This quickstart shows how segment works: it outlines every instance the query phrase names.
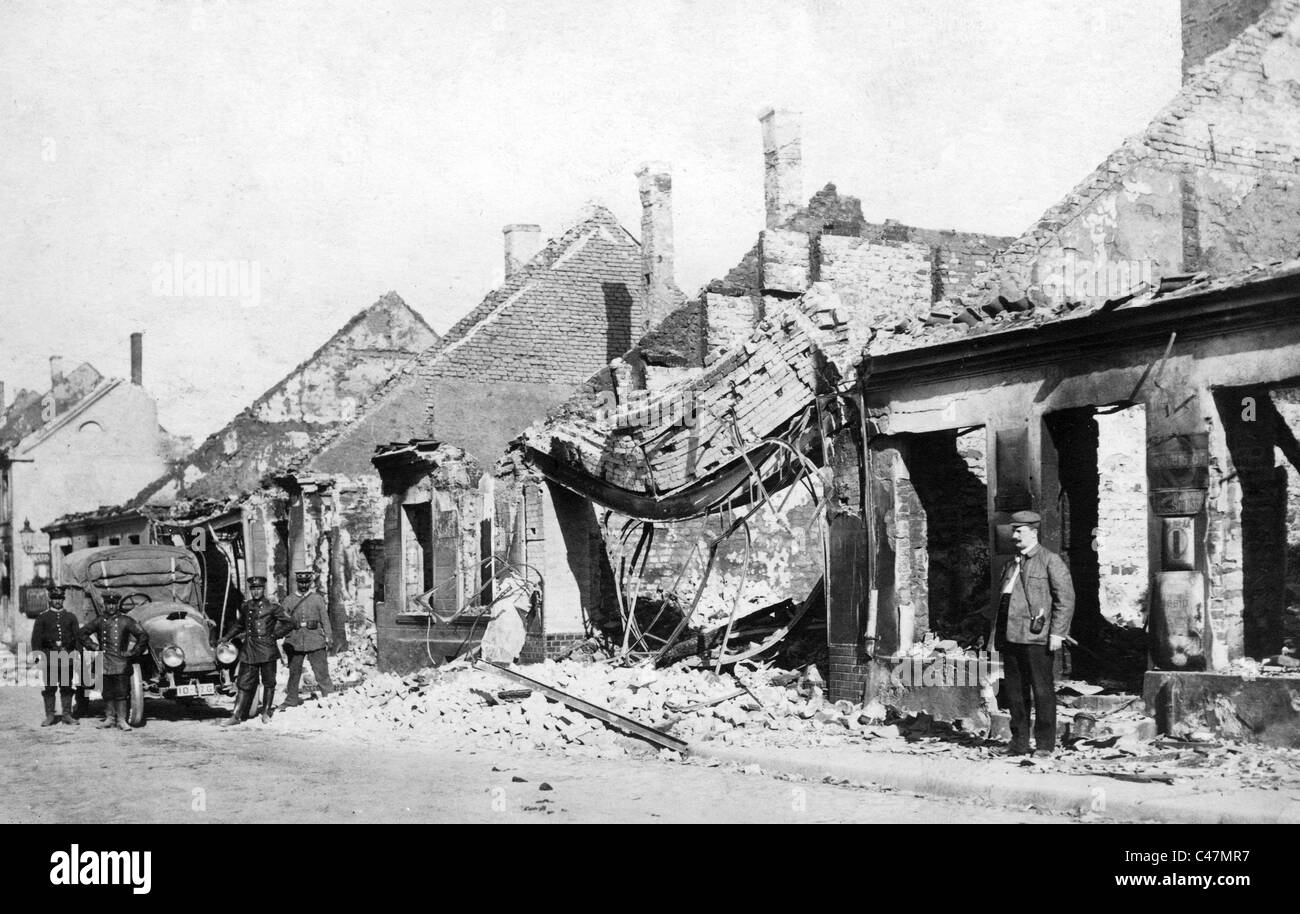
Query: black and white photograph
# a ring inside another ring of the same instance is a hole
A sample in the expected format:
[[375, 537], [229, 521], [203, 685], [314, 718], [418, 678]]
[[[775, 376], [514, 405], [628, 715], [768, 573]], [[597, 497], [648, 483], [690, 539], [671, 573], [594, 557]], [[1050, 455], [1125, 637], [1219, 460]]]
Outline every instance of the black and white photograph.
[[[1300, 0], [381, 0], [4, 0], [0, 5], [0, 825], [46, 827], [34, 883], [161, 896], [165, 853], [196, 838], [192, 824], [233, 825], [221, 844], [256, 846], [261, 825], [369, 826], [372, 831], [304, 831], [326, 842], [387, 843], [391, 825], [727, 824], [920, 826], [897, 844], [942, 841], [935, 825], [987, 829], [989, 862], [1062, 840], [1088, 846], [1055, 886], [1261, 887], [1262, 826], [1300, 822]], [[1006, 826], [1075, 826], [1043, 837]]]

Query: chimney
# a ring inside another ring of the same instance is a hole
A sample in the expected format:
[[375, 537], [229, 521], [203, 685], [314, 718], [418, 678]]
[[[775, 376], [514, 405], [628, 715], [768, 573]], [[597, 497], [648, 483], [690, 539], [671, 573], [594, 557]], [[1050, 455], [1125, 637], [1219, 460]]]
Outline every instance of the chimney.
[[131, 383], [136, 386], [142, 386], [142, 362], [143, 358], [142, 349], [143, 332], [133, 332], [130, 336]]
[[52, 387], [56, 387], [62, 383], [64, 379], [62, 360], [61, 356], [55, 355], [50, 357], [50, 374]]
[[674, 280], [674, 254], [670, 168], [666, 163], [652, 162], [643, 164], [636, 172], [642, 208], [642, 269], [646, 286], [648, 327], [657, 326], [679, 303], [681, 297]]
[[762, 128], [765, 173], [764, 184], [767, 228], [777, 228], [792, 216], [804, 204], [801, 167], [801, 113], [793, 110], [766, 108], [758, 115]]
[[541, 227], [534, 224], [510, 224], [503, 227], [505, 275], [507, 279], [530, 261], [541, 248]]

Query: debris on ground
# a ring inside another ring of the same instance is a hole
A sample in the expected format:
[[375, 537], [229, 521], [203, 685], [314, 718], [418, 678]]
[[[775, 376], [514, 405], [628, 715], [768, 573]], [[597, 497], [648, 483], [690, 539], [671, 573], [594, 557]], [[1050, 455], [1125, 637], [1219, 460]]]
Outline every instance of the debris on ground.
[[[541, 684], [693, 746], [710, 742], [756, 748], [857, 747], [864, 751], [916, 756], [984, 759], [995, 765], [1020, 763], [995, 757], [1004, 744], [984, 730], [936, 720], [927, 713], [902, 716], [882, 703], [829, 702], [815, 664], [795, 671], [747, 661], [720, 673], [686, 664], [656, 668], [649, 662], [621, 666], [593, 642], [577, 646], [567, 658], [512, 668]], [[359, 641], [349, 653], [330, 659], [344, 688], [328, 697], [276, 715], [276, 729], [290, 732], [341, 727], [458, 738], [497, 748], [558, 751], [581, 756], [611, 758], [635, 753], [678, 762], [687, 754], [637, 738], [561, 702], [549, 700], [542, 690], [510, 682], [497, 668], [463, 659], [405, 676], [374, 672], [372, 648]], [[1190, 785], [1196, 791], [1221, 791], [1249, 787], [1300, 792], [1300, 750], [1234, 743], [1207, 732], [1189, 730], [1157, 737], [1138, 697], [1070, 681], [1060, 683], [1058, 716], [1062, 724], [1058, 750], [1050, 760], [1033, 760], [1025, 771], [1101, 776], [1156, 785]], [[949, 645], [932, 644], [931, 651], [947, 652]], [[1005, 714], [994, 714], [994, 730]]]

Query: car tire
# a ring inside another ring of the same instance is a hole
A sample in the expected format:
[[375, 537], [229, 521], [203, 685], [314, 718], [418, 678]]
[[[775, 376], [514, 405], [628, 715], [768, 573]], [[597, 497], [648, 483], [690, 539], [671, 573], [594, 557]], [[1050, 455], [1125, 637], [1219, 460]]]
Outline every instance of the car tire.
[[145, 693], [143, 672], [140, 664], [133, 664], [132, 669], [128, 716], [128, 721], [131, 726], [136, 727], [142, 726], [145, 720]]

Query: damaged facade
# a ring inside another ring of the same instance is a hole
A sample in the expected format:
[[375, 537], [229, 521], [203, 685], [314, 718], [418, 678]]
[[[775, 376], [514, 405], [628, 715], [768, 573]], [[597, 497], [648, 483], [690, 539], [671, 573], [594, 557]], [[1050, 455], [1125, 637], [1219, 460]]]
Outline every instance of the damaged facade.
[[[991, 590], [1010, 551], [1008, 515], [1031, 507], [1044, 515], [1043, 542], [1068, 558], [1080, 593], [1076, 649], [1065, 652], [1063, 673], [1137, 691], [1149, 670], [1227, 671], [1242, 659], [1278, 656], [1288, 642], [1287, 554], [1293, 554], [1294, 405], [1300, 352], [1291, 326], [1296, 290], [1294, 221], [1300, 153], [1292, 135], [1300, 117], [1300, 2], [1278, 0], [1238, 35], [1200, 40], [1205, 62], [1188, 69], [1183, 89], [1140, 138], [1129, 141], [1020, 239], [984, 244], [983, 239], [866, 224], [829, 188], [798, 211], [788, 201], [798, 181], [768, 173], [769, 227], [738, 270], [674, 312], [560, 412], [530, 430], [518, 447], [523, 463], [588, 500], [599, 520], [613, 576], [620, 645], [665, 660], [689, 626], [711, 664], [736, 652], [703, 636], [737, 619], [749, 580], [796, 563], [794, 542], [755, 535], [751, 525], [768, 516], [780, 530], [794, 526], [765, 506], [802, 478], [820, 530], [802, 574], [779, 576], [765, 599], [801, 608], [824, 571], [830, 698], [863, 701], [883, 688], [894, 665], [924, 640], [967, 645], [987, 624]], [[768, 168], [798, 163], [798, 136], [777, 111], [763, 114]], [[756, 539], [783, 553], [728, 579], [719, 552], [746, 566]], [[679, 622], [647, 636], [638, 599], [649, 591], [658, 598], [651, 617]], [[940, 712], [959, 717], [976, 690], [947, 697]], [[928, 704], [938, 696], [920, 689], [890, 700]], [[712, 579], [688, 566], [704, 549]], [[776, 632], [791, 623], [790, 613], [764, 620]], [[612, 618], [607, 604], [585, 624]]]
[[[566, 590], [564, 565], [542, 561], [543, 540], [552, 560], [569, 553], [570, 524], [557, 524], [550, 494], [510, 474], [485, 473], [527, 424], [564, 401], [585, 378], [628, 348], [662, 306], [643, 288], [643, 249], [606, 209], [595, 205], [565, 232], [541, 246], [537, 226], [508, 225], [505, 231], [507, 279], [439, 341], [383, 387], [357, 420], [321, 441], [293, 475], [298, 479], [332, 480], [337, 489], [377, 467], [383, 479], [384, 500], [368, 519], [382, 546], [386, 585], [375, 607], [381, 669], [409, 669], [474, 648], [501, 593], [499, 578], [516, 580], [505, 592], [530, 587], [543, 572], [525, 570], [546, 567], [547, 608], [529, 617], [528, 654], [538, 656], [583, 636], [582, 626], [564, 621], [563, 606], [591, 605], [592, 595]], [[670, 268], [670, 241], [658, 248], [658, 259]], [[451, 462], [463, 468], [454, 474], [436, 472]]]
[[293, 570], [314, 568], [329, 594], [331, 614], [340, 621], [333, 631], [343, 633], [344, 593], [370, 589], [373, 574], [358, 544], [347, 543], [339, 533], [340, 506], [331, 502], [310, 511], [310, 498], [288, 496], [267, 485], [264, 478], [272, 468], [308, 449], [317, 434], [352, 419], [374, 390], [404, 364], [437, 339], [436, 333], [393, 292], [353, 317], [320, 348], [203, 444], [123, 502], [88, 512], [65, 515], [46, 528], [58, 552], [106, 544], [121, 536], [189, 547], [205, 557], [209, 606], [238, 605], [248, 575], [265, 575], [275, 591], [288, 592]]

